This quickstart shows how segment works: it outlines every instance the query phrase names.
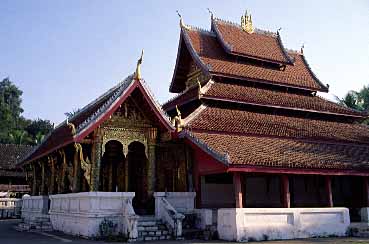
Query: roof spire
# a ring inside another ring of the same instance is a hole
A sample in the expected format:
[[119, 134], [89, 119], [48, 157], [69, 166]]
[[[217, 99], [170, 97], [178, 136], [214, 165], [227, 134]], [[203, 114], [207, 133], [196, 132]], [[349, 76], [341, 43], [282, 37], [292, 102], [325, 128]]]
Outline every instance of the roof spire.
[[177, 9], [176, 11], [180, 19], [180, 27], [183, 28], [188, 29], [190, 28], [186, 25], [184, 23], [182, 16]]
[[141, 55], [137, 62], [136, 71], [134, 77], [134, 79], [139, 80], [141, 79], [141, 65], [143, 60], [144, 50], [143, 48], [141, 54]]
[[246, 9], [245, 14], [246, 15], [241, 16], [241, 28], [246, 32], [250, 34], [254, 32], [254, 30], [252, 20], [251, 14], [248, 14], [248, 12]]
[[301, 52], [301, 54], [303, 54], [304, 48], [304, 43], [303, 43], [300, 50]]
[[208, 7], [207, 9], [211, 16], [211, 20], [212, 19], [214, 18], [214, 14], [213, 13]]

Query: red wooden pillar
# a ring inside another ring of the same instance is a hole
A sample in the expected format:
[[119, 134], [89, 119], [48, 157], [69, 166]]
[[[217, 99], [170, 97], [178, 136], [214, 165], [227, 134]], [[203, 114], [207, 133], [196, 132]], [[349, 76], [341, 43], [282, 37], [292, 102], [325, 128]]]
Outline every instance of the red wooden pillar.
[[290, 193], [289, 180], [287, 175], [282, 175], [281, 178], [281, 184], [282, 202], [282, 206], [285, 208], [289, 208], [291, 207], [290, 198]]
[[234, 172], [233, 175], [234, 192], [235, 194], [236, 208], [243, 208], [242, 190], [241, 180], [241, 176], [239, 172]]
[[329, 176], [325, 176], [325, 185], [327, 200], [327, 207], [333, 207], [333, 199], [332, 192], [331, 181], [331, 177]]
[[369, 190], [368, 179], [369, 178], [365, 177], [363, 179], [363, 192], [364, 190], [363, 198], [364, 202], [363, 203], [364, 206], [362, 207], [369, 207]]

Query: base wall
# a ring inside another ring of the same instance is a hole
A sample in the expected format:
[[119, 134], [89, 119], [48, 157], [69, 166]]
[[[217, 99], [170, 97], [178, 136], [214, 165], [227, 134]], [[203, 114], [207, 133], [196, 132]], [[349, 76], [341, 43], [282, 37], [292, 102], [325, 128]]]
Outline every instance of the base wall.
[[347, 208], [257, 208], [235, 208], [231, 209], [218, 209], [218, 222], [217, 227], [220, 239], [231, 241], [248, 241], [277, 240], [316, 237], [341, 236], [345, 236], [350, 223], [349, 212]]
[[99, 236], [100, 232], [99, 228], [100, 224], [104, 219], [107, 219], [118, 225], [117, 226], [115, 235], [119, 233], [127, 234], [123, 221], [123, 215], [125, 211], [125, 206], [131, 203], [134, 193], [132, 192], [85, 192], [81, 193], [50, 195], [51, 205], [49, 213], [51, 222], [54, 230], [61, 231], [68, 234], [81, 236], [89, 238]]
[[36, 219], [41, 218], [48, 218], [48, 207], [49, 197], [47, 196], [34, 196], [24, 195], [22, 199], [22, 210], [21, 216], [25, 223], [30, 223], [35, 221]]

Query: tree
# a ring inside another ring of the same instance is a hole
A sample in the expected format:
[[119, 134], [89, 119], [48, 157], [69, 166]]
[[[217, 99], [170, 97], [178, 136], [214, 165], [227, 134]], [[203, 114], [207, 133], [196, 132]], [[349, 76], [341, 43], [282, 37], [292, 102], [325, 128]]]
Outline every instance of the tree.
[[46, 135], [52, 130], [53, 130], [53, 124], [48, 120], [43, 120], [39, 118], [38, 119], [31, 121], [31, 122], [26, 128], [25, 126], [25, 130], [30, 136], [31, 137], [34, 144], [39, 144]]
[[37, 144], [41, 142], [45, 135], [49, 133], [53, 129], [53, 125], [47, 120], [38, 119], [34, 120], [27, 119], [21, 116], [23, 110], [21, 106], [22, 101], [21, 97], [23, 92], [16, 86], [11, 82], [9, 78], [4, 78], [0, 83], [0, 143], [29, 144]]
[[8, 78], [4, 78], [0, 83], [0, 143], [9, 143], [11, 139], [10, 138], [10, 132], [18, 127], [20, 120], [20, 116], [23, 111], [21, 107], [21, 99], [22, 91], [11, 82]]
[[339, 102], [347, 107], [355, 109], [361, 111], [369, 111], [369, 86], [365, 86], [359, 91], [350, 91], [345, 95], [343, 99], [338, 99]]

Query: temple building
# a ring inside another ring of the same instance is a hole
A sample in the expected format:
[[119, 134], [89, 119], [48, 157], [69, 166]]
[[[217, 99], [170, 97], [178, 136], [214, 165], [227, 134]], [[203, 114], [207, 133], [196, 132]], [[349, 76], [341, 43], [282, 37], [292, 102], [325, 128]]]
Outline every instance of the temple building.
[[[245, 14], [237, 24], [211, 16], [211, 29], [205, 30], [187, 25], [180, 18], [180, 37], [176, 63], [169, 91], [178, 95], [161, 106], [154, 99], [141, 75], [142, 55], [138, 62], [137, 71], [55, 128], [45, 140], [20, 163], [32, 176], [32, 196], [24, 199], [24, 219], [32, 219], [35, 212], [39, 211], [37, 218], [50, 218], [53, 228], [68, 233], [90, 237], [96, 235], [100, 222], [107, 217], [118, 224], [120, 232], [128, 234], [131, 240], [152, 240], [172, 238], [181, 238], [191, 216], [196, 216], [196, 228], [203, 229], [214, 227], [221, 239], [241, 241], [302, 238], [316, 236], [346, 235], [350, 222], [368, 222], [369, 188], [369, 128], [361, 123], [367, 115], [319, 97], [318, 92], [328, 92], [329, 86], [320, 81], [309, 66], [303, 52], [288, 50], [284, 46], [279, 32], [271, 32], [254, 28], [251, 15]], [[163, 225], [167, 228], [156, 236], [145, 229], [144, 221]], [[43, 208], [36, 211], [32, 201], [40, 201]], [[52, 200], [49, 209], [46, 198]]]
[[5, 144], [0, 144], [0, 197], [22, 197], [23, 194], [30, 193], [30, 189], [27, 180], [27, 176], [25, 171], [16, 167], [17, 161], [22, 158], [32, 150], [32, 146], [27, 145]]

